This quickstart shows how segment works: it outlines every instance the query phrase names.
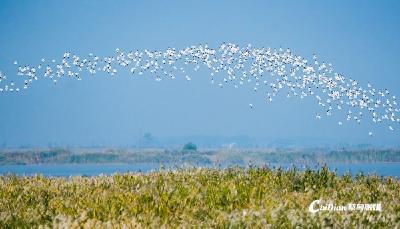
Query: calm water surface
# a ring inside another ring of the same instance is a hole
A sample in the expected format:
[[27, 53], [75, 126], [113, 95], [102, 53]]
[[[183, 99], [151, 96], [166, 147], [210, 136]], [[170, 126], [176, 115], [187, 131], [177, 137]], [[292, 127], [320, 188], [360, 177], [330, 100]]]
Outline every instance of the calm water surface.
[[[26, 165], [0, 165], [0, 175], [8, 174], [25, 175], [29, 176], [37, 174], [41, 174], [45, 176], [61, 176], [65, 177], [70, 176], [92, 176], [102, 174], [109, 174], [129, 172], [143, 172], [156, 171], [161, 168], [161, 164], [157, 163], [136, 163], [134, 164], [48, 164]], [[387, 176], [400, 177], [400, 163], [359, 163], [355, 164], [338, 163], [327, 165], [331, 170], [336, 169], [338, 174], [342, 174], [348, 171], [354, 175], [361, 172], [368, 174], [375, 174], [381, 176]], [[273, 168], [282, 167], [286, 169], [293, 167], [293, 164], [270, 164], [269, 166]], [[166, 164], [165, 167], [169, 169], [175, 169], [180, 166]], [[296, 165], [300, 170], [304, 169], [306, 165]], [[218, 166], [222, 168], [231, 166], [235, 166], [233, 164]], [[196, 166], [209, 167], [217, 167], [210, 165], [198, 165]], [[313, 169], [321, 168], [320, 166], [309, 166]]]

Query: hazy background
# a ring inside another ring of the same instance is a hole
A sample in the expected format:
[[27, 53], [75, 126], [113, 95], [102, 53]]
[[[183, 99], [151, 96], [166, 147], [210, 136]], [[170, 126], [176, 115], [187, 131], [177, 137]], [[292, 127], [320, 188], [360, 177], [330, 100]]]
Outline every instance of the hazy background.
[[[206, 42], [213, 47], [225, 41], [244, 45], [251, 42], [254, 46], [289, 47], [296, 53], [308, 57], [314, 52], [318, 53], [321, 60], [333, 63], [337, 71], [357, 80], [364, 86], [369, 80], [378, 89], [386, 88], [400, 97], [399, 78], [400, 3], [396, 1], [185, 1], [4, 1], [0, 2], [0, 68], [11, 79], [15, 74], [14, 59], [23, 64], [38, 64], [42, 58], [59, 60], [65, 51], [71, 51], [83, 56], [91, 52], [100, 55], [112, 54], [116, 48], [125, 49], [164, 49], [168, 47], [183, 48], [187, 46]], [[246, 89], [220, 88], [209, 83], [209, 77], [204, 70], [192, 75], [192, 82], [181, 80], [155, 82], [152, 77], [128, 78], [126, 72], [121, 72], [115, 79], [100, 73], [80, 81], [65, 79], [55, 86], [48, 80], [36, 82], [24, 93], [0, 96], [0, 147], [37, 146], [162, 146], [171, 147], [192, 140], [204, 147], [210, 147], [232, 142], [244, 147], [261, 147], [279, 145], [314, 145], [366, 143], [383, 146], [400, 146], [400, 126], [395, 124], [396, 132], [390, 132], [386, 126], [372, 128], [369, 120], [360, 126], [353, 122], [338, 126], [337, 120], [346, 116], [337, 114], [330, 118], [317, 121], [313, 115], [320, 110], [314, 99], [290, 99], [280, 96], [272, 103], [265, 103], [264, 94]], [[368, 130], [373, 130], [375, 138], [368, 138]], [[256, 104], [254, 109], [249, 109], [248, 103]]]

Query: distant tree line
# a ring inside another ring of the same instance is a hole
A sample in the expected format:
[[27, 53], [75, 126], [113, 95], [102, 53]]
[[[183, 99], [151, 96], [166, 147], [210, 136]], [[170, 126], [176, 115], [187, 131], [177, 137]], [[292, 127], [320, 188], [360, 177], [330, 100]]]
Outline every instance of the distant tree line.
[[326, 153], [309, 151], [305, 152], [296, 152], [292, 150], [282, 150], [269, 152], [265, 151], [246, 150], [226, 151], [222, 150], [206, 151], [199, 151], [195, 143], [188, 143], [183, 146], [181, 150], [132, 150], [128, 149], [108, 150], [81, 150], [77, 149], [73, 150], [65, 149], [29, 150], [5, 151], [0, 151], [0, 164], [28, 164], [51, 163], [133, 163], [142, 162], [183, 163], [187, 162], [191, 163], [210, 164], [222, 162], [237, 164], [244, 164], [248, 162], [267, 163], [323, 163], [342, 162], [347, 163], [370, 162], [400, 162], [400, 149], [376, 150], [356, 150], [348, 151], [344, 150], [338, 151], [331, 151]]

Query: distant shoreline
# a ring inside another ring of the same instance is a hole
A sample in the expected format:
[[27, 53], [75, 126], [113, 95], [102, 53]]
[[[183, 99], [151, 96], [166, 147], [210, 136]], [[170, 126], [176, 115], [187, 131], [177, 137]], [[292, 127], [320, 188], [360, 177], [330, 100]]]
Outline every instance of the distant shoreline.
[[88, 148], [66, 149], [59, 148], [57, 149], [32, 149], [0, 150], [0, 165], [9, 165], [54, 164], [110, 164], [121, 163], [125, 164], [140, 163], [156, 163], [181, 164], [185, 163], [194, 164], [204, 164], [208, 165], [217, 164], [259, 165], [272, 163], [299, 164], [349, 163], [371, 163], [375, 162], [386, 163], [400, 163], [400, 149], [378, 149], [340, 150], [340, 151], [316, 149], [230, 149], [208, 150], [176, 150], [154, 149], [106, 149]]

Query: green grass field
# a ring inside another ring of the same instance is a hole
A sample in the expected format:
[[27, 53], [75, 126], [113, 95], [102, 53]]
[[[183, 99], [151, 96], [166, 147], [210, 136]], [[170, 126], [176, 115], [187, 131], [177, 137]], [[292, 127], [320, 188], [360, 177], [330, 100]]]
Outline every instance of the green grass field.
[[[0, 228], [18, 228], [45, 227], [68, 228], [136, 228], [147, 227], [158, 228], [163, 226], [167, 228], [184, 227], [243, 228], [248, 227], [263, 228], [267, 227], [278, 228], [306, 227], [313, 228], [323, 227], [344, 228], [354, 227], [365, 228], [395, 228], [400, 226], [400, 180], [360, 175], [353, 177], [349, 175], [339, 176], [324, 167], [317, 171], [307, 170], [301, 172], [294, 170], [285, 171], [278, 169], [258, 168], [202, 169], [198, 168], [172, 171], [165, 170], [143, 174], [124, 174], [108, 176], [60, 178], [0, 176]], [[313, 214], [308, 211], [309, 204], [316, 198], [342, 205], [350, 203], [382, 203], [382, 212], [363, 211], [331, 212], [323, 211]]]

